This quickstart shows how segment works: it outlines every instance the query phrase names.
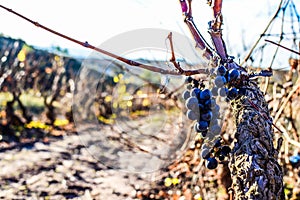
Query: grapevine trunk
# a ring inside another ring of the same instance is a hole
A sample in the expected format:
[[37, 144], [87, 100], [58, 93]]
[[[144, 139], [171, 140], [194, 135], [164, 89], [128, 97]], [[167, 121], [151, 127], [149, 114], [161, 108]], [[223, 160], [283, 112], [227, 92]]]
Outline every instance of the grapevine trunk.
[[234, 112], [237, 129], [235, 135], [235, 139], [234, 148], [231, 155], [229, 165], [232, 178], [232, 187], [234, 194], [234, 199], [240, 200], [249, 199], [255, 199], [259, 200], [266, 199], [270, 200], [275, 199], [284, 199], [283, 180], [283, 174], [282, 169], [277, 160], [279, 145], [275, 148], [273, 142], [274, 136], [271, 119], [267, 104], [262, 93], [257, 86], [255, 82], [248, 81], [243, 84], [239, 91], [244, 91], [244, 94], [231, 102]]

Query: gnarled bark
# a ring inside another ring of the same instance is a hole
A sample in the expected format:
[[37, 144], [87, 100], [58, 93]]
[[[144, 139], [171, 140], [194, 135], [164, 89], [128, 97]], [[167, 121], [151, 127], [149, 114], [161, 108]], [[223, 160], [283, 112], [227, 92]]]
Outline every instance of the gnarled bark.
[[[268, 200], [275, 199], [284, 199], [283, 180], [283, 173], [281, 167], [277, 161], [278, 151], [274, 146], [273, 142], [274, 136], [271, 120], [267, 104], [262, 93], [254, 82], [249, 81], [244, 83], [240, 90], [245, 92], [244, 94], [230, 103], [233, 107], [237, 130], [235, 134], [235, 141], [234, 148], [232, 152], [229, 165], [233, 182], [232, 187], [234, 194], [234, 199], [255, 199], [260, 200], [264, 199]], [[277, 146], [279, 146], [280, 141]]]

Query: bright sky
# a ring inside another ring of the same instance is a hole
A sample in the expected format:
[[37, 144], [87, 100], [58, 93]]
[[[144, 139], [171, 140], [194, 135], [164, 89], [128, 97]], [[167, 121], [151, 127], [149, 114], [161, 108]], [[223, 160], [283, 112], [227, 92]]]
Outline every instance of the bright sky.
[[[96, 46], [116, 35], [139, 28], [161, 28], [182, 33], [190, 37], [188, 30], [183, 21], [181, 10], [178, 0], [88, 0], [82, 1], [72, 0], [53, 0], [49, 1], [33, 0], [20, 1], [16, 0], [1, 0], [1, 4], [14, 10], [42, 24], [60, 32], [82, 41], [86, 41]], [[264, 28], [279, 4], [280, 0], [224, 0], [223, 5], [224, 27], [223, 25], [225, 42], [230, 41], [228, 45], [230, 54], [236, 56], [236, 53], [242, 51], [242, 32], [244, 35], [245, 43], [250, 46], [257, 38]], [[78, 54], [80, 52], [83, 56], [87, 56], [87, 52], [83, 47], [61, 38], [36, 27], [12, 14], [4, 10], [0, 9], [0, 32], [11, 37], [24, 39], [28, 44], [44, 47], [58, 46], [70, 49], [70, 53]], [[209, 42], [207, 32], [207, 22], [211, 20], [212, 11], [208, 5], [206, 5], [206, 0], [193, 1], [194, 15], [194, 19], [200, 30]]]

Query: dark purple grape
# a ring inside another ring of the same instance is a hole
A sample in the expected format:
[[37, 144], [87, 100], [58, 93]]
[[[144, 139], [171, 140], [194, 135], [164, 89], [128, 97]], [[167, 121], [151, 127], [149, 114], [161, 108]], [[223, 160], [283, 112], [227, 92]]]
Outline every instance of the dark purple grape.
[[205, 106], [203, 104], [199, 103], [198, 105], [200, 110], [204, 110], [205, 108]]
[[235, 88], [233, 88], [229, 90], [227, 96], [228, 99], [232, 100], [236, 98], [238, 94], [238, 90]]
[[211, 99], [211, 107], [209, 108], [214, 109], [215, 109], [215, 108], [217, 104], [216, 105], [216, 101], [213, 97], [213, 99]]
[[233, 69], [229, 71], [229, 80], [232, 81], [237, 79], [238, 77], [239, 79], [240, 73], [237, 69]]
[[221, 145], [221, 139], [217, 139], [214, 143], [214, 147], [220, 147]]
[[218, 119], [215, 117], [217, 116], [213, 116], [212, 120], [210, 122], [210, 126], [217, 125], [218, 125]]
[[214, 96], [218, 96], [218, 88], [217, 87], [213, 87], [211, 91], [213, 97]]
[[201, 91], [200, 95], [200, 99], [206, 100], [211, 98], [212, 95], [210, 90], [208, 89], [203, 89], [205, 90]]
[[198, 81], [194, 79], [193, 82], [193, 84], [195, 88], [199, 87], [199, 81]]
[[192, 85], [190, 84], [189, 84], [186, 86], [187, 90], [191, 90], [192, 89]]
[[189, 97], [186, 101], [185, 105], [187, 109], [194, 110], [198, 109], [198, 99], [195, 97]]
[[239, 88], [238, 93], [238, 94], [242, 95], [246, 95], [246, 93], [247, 89], [245, 88]]
[[207, 135], [208, 131], [206, 130], [201, 132], [201, 135], [204, 139]]
[[205, 148], [203, 149], [202, 149], [201, 153], [201, 157], [204, 159], [208, 159], [209, 158], [211, 153], [210, 154], [210, 149], [209, 148]]
[[201, 90], [198, 88], [193, 88], [190, 92], [190, 96], [193, 96], [198, 98], [200, 95]]
[[226, 87], [222, 87], [221, 89], [220, 87], [218, 92], [221, 97], [226, 97], [228, 93], [228, 89]]
[[198, 132], [206, 131], [208, 127], [208, 122], [204, 121], [200, 121], [196, 123], [194, 127], [195, 127], [195, 131]]
[[218, 67], [217, 70], [217, 74], [223, 76], [226, 74], [227, 70], [223, 65], [222, 65]]
[[222, 154], [221, 153], [218, 157], [220, 161], [223, 161], [225, 158], [226, 157]]
[[209, 109], [212, 107], [212, 99], [207, 99], [209, 100], [205, 101], [204, 106]]
[[206, 167], [209, 169], [214, 169], [218, 166], [218, 162], [215, 158], [211, 157], [207, 159], [206, 163]]
[[189, 77], [186, 78], [186, 82], [189, 83], [191, 83], [193, 80], [193, 78], [189, 76]]
[[214, 121], [220, 119], [220, 112], [218, 111], [213, 111], [213, 116], [212, 121]]
[[210, 121], [212, 121], [216, 124], [218, 123], [215, 123], [215, 120], [218, 120], [220, 116], [220, 111], [219, 107], [220, 109], [219, 105], [216, 105], [214, 109], [212, 110], [213, 116], [212, 120]]
[[187, 100], [190, 96], [190, 92], [187, 90], [185, 90], [182, 94], [182, 98], [185, 100]]
[[213, 115], [211, 111], [209, 111], [206, 113], [201, 114], [201, 119], [208, 122], [209, 121], [211, 120]]
[[228, 146], [226, 145], [221, 148], [221, 153], [225, 156], [226, 156], [231, 152], [231, 148]]
[[196, 111], [190, 110], [188, 110], [186, 114], [188, 119], [193, 120], [191, 121], [195, 120], [198, 120], [200, 117], [200, 113]]
[[206, 143], [203, 143], [201, 147], [201, 149], [209, 148], [208, 149], [211, 147]]
[[214, 135], [216, 135], [220, 134], [221, 130], [221, 127], [217, 124], [213, 124], [210, 128], [210, 132]]
[[219, 112], [220, 110], [220, 106], [216, 104], [216, 105], [213, 110], [215, 112]]
[[219, 88], [224, 86], [226, 84], [226, 80], [224, 76], [217, 76], [215, 79], [214, 84], [215, 82], [216, 87], [220, 87]]

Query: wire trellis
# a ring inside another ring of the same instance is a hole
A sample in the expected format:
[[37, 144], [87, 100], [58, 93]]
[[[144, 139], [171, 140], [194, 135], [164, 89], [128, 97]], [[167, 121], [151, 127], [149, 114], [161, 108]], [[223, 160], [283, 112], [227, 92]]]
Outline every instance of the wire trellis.
[[247, 66], [263, 68], [274, 69], [285, 69], [289, 68], [288, 61], [289, 58], [295, 58], [296, 53], [294, 54], [283, 49], [270, 43], [266, 43], [265, 40], [270, 40], [287, 47], [291, 49], [298, 50], [299, 45], [300, 41], [300, 15], [293, 0], [281, 0], [277, 10], [256, 42], [249, 51], [241, 65], [247, 65]]

